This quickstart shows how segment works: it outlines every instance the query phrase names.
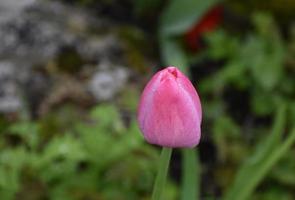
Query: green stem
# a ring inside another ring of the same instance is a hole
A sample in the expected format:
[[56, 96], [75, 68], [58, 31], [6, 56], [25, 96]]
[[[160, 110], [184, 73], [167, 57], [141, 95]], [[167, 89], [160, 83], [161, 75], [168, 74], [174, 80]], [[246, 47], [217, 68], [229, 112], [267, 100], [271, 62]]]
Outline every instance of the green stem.
[[170, 160], [172, 151], [172, 148], [169, 148], [163, 147], [160, 158], [159, 166], [157, 175], [153, 189], [152, 200], [161, 200], [162, 195], [164, 186], [165, 186], [167, 176], [169, 165]]
[[182, 156], [183, 154], [182, 171], [182, 185], [181, 196], [181, 200], [197, 200], [199, 199], [199, 195], [200, 175], [200, 164], [198, 156], [198, 152], [196, 152], [196, 149], [183, 149]]

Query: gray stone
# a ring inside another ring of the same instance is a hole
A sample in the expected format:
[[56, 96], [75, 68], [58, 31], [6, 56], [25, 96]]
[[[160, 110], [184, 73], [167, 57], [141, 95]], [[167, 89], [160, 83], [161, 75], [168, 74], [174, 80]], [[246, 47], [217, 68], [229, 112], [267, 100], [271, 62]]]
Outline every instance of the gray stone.
[[22, 104], [20, 96], [18, 92], [18, 86], [17, 81], [15, 76], [16, 72], [15, 70], [15, 66], [13, 65], [9, 62], [3, 61], [4, 62], [0, 62], [0, 112], [5, 113], [11, 112], [15, 112], [19, 110], [21, 108]]
[[15, 17], [25, 8], [33, 4], [36, 0], [1, 0], [0, 5], [0, 23], [2, 23], [10, 19]]
[[128, 70], [125, 68], [121, 66], [109, 66], [109, 62], [103, 62], [105, 63], [99, 65], [99, 70], [95, 73], [90, 81], [89, 86], [89, 90], [94, 97], [95, 97], [97, 101], [101, 101], [110, 100], [126, 83], [128, 79], [129, 75]]
[[[99, 68], [90, 78], [89, 85], [85, 83], [85, 90], [89, 89], [97, 101], [103, 100], [107, 100], [113, 97], [127, 80], [128, 76], [128, 71], [115, 63], [121, 63], [122, 58], [119, 56], [123, 49], [118, 38], [110, 29], [110, 23], [102, 17], [97, 17], [87, 10], [53, 1], [21, 0], [0, 0], [0, 107], [0, 112], [13, 112], [18, 110], [23, 105], [20, 96], [24, 97], [28, 101], [33, 102], [32, 99], [37, 99], [36, 95], [42, 96], [46, 96], [48, 91], [50, 91], [49, 85], [51, 77], [46, 77], [45, 81], [43, 76], [37, 77], [38, 73], [34, 73], [35, 68], [48, 65], [48, 63], [54, 62], [65, 48], [63, 47], [70, 47], [75, 50], [84, 61], [88, 61], [93, 65], [99, 64]], [[44, 84], [40, 88], [28, 85], [36, 82]], [[93, 34], [93, 30], [97, 31], [100, 34]], [[44, 92], [43, 87], [49, 90]], [[109, 62], [102, 62], [107, 59]]]

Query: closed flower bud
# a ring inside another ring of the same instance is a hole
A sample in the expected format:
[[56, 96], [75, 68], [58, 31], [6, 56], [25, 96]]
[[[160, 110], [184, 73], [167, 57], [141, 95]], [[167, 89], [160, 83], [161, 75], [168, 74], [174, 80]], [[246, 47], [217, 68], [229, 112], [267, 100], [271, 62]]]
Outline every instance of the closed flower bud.
[[143, 92], [140, 101], [137, 116], [140, 128], [145, 138], [149, 143], [167, 147], [187, 147], [191, 148], [196, 146], [199, 142], [201, 134], [200, 126], [201, 126], [202, 113], [200, 100], [195, 89], [187, 77], [183, 74], [175, 67], [168, 67], [156, 73], [148, 83]]

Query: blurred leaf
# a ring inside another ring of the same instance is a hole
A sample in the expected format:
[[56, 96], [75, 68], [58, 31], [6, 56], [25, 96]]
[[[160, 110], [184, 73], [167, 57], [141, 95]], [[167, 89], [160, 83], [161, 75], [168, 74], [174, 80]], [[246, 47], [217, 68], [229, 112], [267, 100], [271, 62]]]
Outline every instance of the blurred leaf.
[[205, 38], [209, 48], [206, 50], [210, 57], [210, 58], [217, 59], [223, 59], [225, 58], [237, 56], [238, 48], [239, 50], [239, 41], [237, 37], [228, 35], [224, 30], [216, 30], [216, 31], [208, 33]]
[[108, 149], [108, 154], [105, 158], [104, 166], [105, 165], [107, 165], [114, 161], [119, 160], [125, 156], [133, 150], [134, 150], [142, 145], [143, 141], [144, 141], [142, 136], [138, 128], [137, 123], [133, 121], [130, 128], [125, 134], [120, 137], [122, 137], [119, 141], [112, 145], [112, 146], [113, 147]]
[[219, 1], [217, 0], [209, 0], [205, 1], [199, 0], [171, 0], [169, 5], [167, 6], [162, 15], [160, 21], [160, 31], [162, 35], [170, 35], [168, 36], [175, 35], [179, 35], [184, 33], [189, 30], [192, 26], [198, 22], [205, 13], [207, 11], [214, 5]]
[[283, 42], [278, 32], [278, 30], [273, 20], [268, 14], [258, 13], [253, 16], [253, 21], [257, 31], [259, 35], [249, 37], [244, 49], [245, 59], [251, 57], [249, 64], [249, 67], [251, 67], [254, 77], [258, 83], [267, 90], [271, 90], [282, 79], [284, 56], [285, 52]]
[[25, 122], [19, 122], [11, 125], [8, 130], [10, 134], [16, 134], [22, 137], [25, 141], [32, 149], [36, 149], [37, 146], [39, 142], [38, 127], [39, 126], [35, 123], [31, 122], [27, 122], [23, 121]]
[[233, 163], [238, 163], [244, 158], [247, 153], [247, 150], [246, 145], [241, 142], [241, 128], [228, 116], [224, 115], [222, 116], [217, 118], [214, 123], [213, 126], [213, 138], [215, 143], [218, 148], [218, 154], [219, 160], [226, 163], [229, 158]]
[[59, 178], [66, 177], [71, 174], [75, 172], [78, 163], [86, 159], [87, 157], [86, 153], [83, 147], [80, 142], [68, 133], [61, 137], [57, 137], [51, 140], [49, 144], [45, 148], [38, 160], [36, 160], [35, 167], [39, 169], [42, 179], [48, 182]]
[[282, 159], [278, 164], [272, 171], [271, 175], [270, 176], [274, 178], [280, 182], [284, 184], [291, 185], [295, 185], [295, 173], [294, 175], [295, 167], [295, 159], [292, 159], [294, 154], [294, 149], [293, 151], [287, 152]]
[[[202, 106], [204, 110], [206, 110], [205, 114], [204, 112], [204, 117], [207, 119], [218, 119], [222, 116], [224, 115], [225, 110], [225, 106], [223, 101], [219, 100], [215, 100], [213, 101], [208, 101], [202, 102]], [[199, 89], [203, 90], [202, 86], [203, 87], [204, 86], [203, 82], [199, 85]]]
[[81, 142], [90, 157], [94, 161], [99, 163], [103, 163], [105, 161], [97, 158], [102, 158], [102, 159], [106, 156], [105, 153], [105, 149], [108, 149], [112, 144], [113, 146], [114, 138], [112, 138], [112, 133], [108, 132], [111, 130], [103, 128], [98, 125], [96, 126], [87, 126], [83, 124], [78, 124], [76, 127], [77, 132], [79, 133]]
[[[253, 96], [251, 99], [251, 107], [255, 113], [256, 115], [261, 116], [271, 114], [275, 109], [276, 105], [274, 99], [275, 98], [270, 98], [270, 96], [276, 96], [273, 94], [271, 94], [267, 92], [264, 92], [255, 88], [254, 90], [253, 88]], [[272, 91], [271, 93], [273, 93]]]
[[213, 131], [214, 133], [216, 138], [222, 138], [226, 136], [231, 136], [229, 137], [235, 138], [240, 137], [240, 127], [236, 124], [234, 122], [231, 118], [227, 116], [223, 116], [223, 117], [218, 118], [214, 124]]
[[65, 135], [61, 137], [57, 137], [51, 140], [51, 141], [45, 148], [43, 153], [43, 157], [42, 161], [45, 163], [54, 159], [62, 157], [63, 158], [71, 160], [82, 160], [86, 155], [84, 150], [79, 142], [80, 141], [69, 134], [71, 133], [66, 133]]
[[277, 147], [280, 142], [282, 136], [284, 131], [284, 128], [286, 124], [286, 107], [285, 105], [281, 105], [278, 110], [278, 111], [274, 120], [272, 131], [270, 135], [270, 137], [265, 140], [263, 140], [259, 143], [257, 144], [257, 148], [254, 155], [249, 159], [249, 162], [257, 163], [262, 160], [263, 160], [263, 158]]
[[288, 107], [292, 108], [290, 110], [290, 123], [294, 123], [295, 119], [295, 101], [294, 103], [293, 98], [289, 103], [290, 106]]
[[8, 196], [8, 197], [16, 193], [18, 190], [20, 186], [21, 171], [23, 166], [26, 164], [27, 160], [29, 157], [26, 152], [24, 148], [18, 148], [16, 149], [8, 149], [1, 151], [0, 156], [0, 195]]
[[265, 38], [269, 39], [273, 39], [275, 37], [279, 37], [279, 31], [271, 14], [272, 13], [257, 12], [251, 17], [254, 25], [259, 34]]
[[14, 200], [15, 198], [14, 199], [15, 195], [15, 191], [14, 190], [6, 189], [0, 189], [0, 195], [2, 199], [9, 200]]
[[182, 47], [178, 41], [173, 38], [160, 37], [160, 43], [162, 62], [163, 60], [164, 65], [169, 66], [177, 66], [184, 74], [188, 74], [188, 67], [189, 65], [187, 56], [184, 51]]
[[286, 109], [283, 105], [279, 110], [276, 117], [271, 135], [266, 139], [260, 143], [257, 144], [257, 147], [252, 157], [243, 164], [237, 173], [236, 178], [233, 184], [225, 194], [224, 199], [229, 200], [239, 199], [241, 200], [248, 199], [253, 192], [256, 187], [263, 178], [269, 171], [278, 161], [289, 149], [295, 140], [295, 129], [293, 129], [286, 139], [281, 143], [281, 139], [285, 122], [285, 109]]
[[248, 82], [247, 78], [245, 75], [246, 70], [245, 65], [241, 62], [235, 60], [231, 60], [225, 65], [226, 66], [214, 74], [210, 77], [201, 82], [200, 87], [200, 89], [206, 92], [206, 93], [210, 92], [214, 92], [216, 94], [221, 94], [224, 90], [225, 86], [229, 85], [230, 83], [236, 85], [241, 88], [244, 88]]
[[108, 104], [104, 104], [106, 105], [99, 106], [94, 108], [91, 112], [91, 117], [95, 120], [97, 120], [96, 124], [97, 123], [99, 127], [106, 128], [120, 131], [124, 128], [118, 111], [115, 106], [110, 105]]
[[271, 186], [267, 191], [263, 191], [258, 193], [254, 195], [253, 200], [279, 200], [277, 199], [284, 200], [291, 200], [293, 199], [292, 195], [288, 194], [286, 189], [284, 188], [277, 187], [275, 186]]
[[[261, 39], [250, 39], [247, 44], [250, 45], [254, 45], [257, 47], [249, 46], [248, 52], [244, 52], [247, 54], [248, 58], [251, 57], [251, 60], [249, 64], [253, 73], [253, 76], [257, 82], [261, 84], [261, 86], [267, 90], [270, 90], [274, 88], [277, 83], [281, 80], [283, 71], [283, 58], [284, 53], [280, 44], [276, 44], [276, 41], [269, 41], [265, 42]], [[251, 56], [254, 52], [256, 54]], [[252, 52], [250, 55], [250, 51]]]
[[260, 162], [260, 164], [256, 163], [251, 163], [247, 164], [248, 166], [244, 168], [243, 166], [239, 172], [235, 184], [226, 195], [224, 199], [236, 199], [238, 198], [242, 200], [247, 199], [248, 199], [253, 192], [256, 187], [263, 178], [271, 168], [290, 148], [293, 143], [294, 143], [295, 139], [295, 129], [293, 130], [292, 130], [288, 138], [277, 148], [271, 152], [264, 158]]
[[256, 32], [254, 33], [248, 34], [244, 40], [239, 39], [234, 35], [229, 35], [221, 30], [208, 34], [206, 38], [209, 45], [207, 52], [209, 57], [215, 59], [225, 59], [226, 63], [224, 67], [209, 79], [207, 79], [207, 85], [210, 86], [209, 81], [212, 81], [210, 89], [215, 91], [222, 90], [225, 85], [229, 83], [237, 84], [241, 87], [248, 87], [249, 83], [254, 80], [253, 84], [257, 83], [264, 91], [272, 91], [275, 87], [279, 85], [284, 75], [284, 69], [283, 65], [285, 56], [285, 49], [283, 41], [279, 34], [276, 26], [270, 16], [263, 14], [258, 14], [253, 16], [253, 22], [256, 27]]

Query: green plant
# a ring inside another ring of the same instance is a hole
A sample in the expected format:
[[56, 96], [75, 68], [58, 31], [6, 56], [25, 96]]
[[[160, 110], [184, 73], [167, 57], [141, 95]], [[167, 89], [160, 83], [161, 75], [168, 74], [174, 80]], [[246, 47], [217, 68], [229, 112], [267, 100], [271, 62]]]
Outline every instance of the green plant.
[[[1, 149], [0, 156], [0, 195], [1, 199], [16, 199], [21, 196], [22, 199], [42, 199], [46, 198], [53, 199], [140, 199], [150, 195], [150, 190], [153, 183], [153, 179], [156, 168], [154, 164], [158, 154], [153, 148], [145, 144], [136, 124], [132, 119], [130, 126], [125, 126], [117, 108], [110, 104], [104, 104], [93, 108], [89, 116], [82, 120], [77, 117], [66, 107], [48, 117], [39, 121], [32, 122], [28, 121], [15, 123], [10, 126], [2, 133], [11, 140], [17, 140], [21, 142], [14, 147], [7, 141]], [[173, 199], [174, 194], [172, 184], [170, 188], [165, 194], [169, 199]], [[47, 131], [42, 129], [49, 128], [48, 124], [52, 125], [58, 122], [52, 132], [49, 136]], [[66, 120], [60, 120], [62, 118], [72, 119], [70, 121]], [[32, 191], [30, 188], [38, 188]], [[53, 120], [55, 117], [59, 120]], [[50, 124], [48, 120], [52, 120]]]

